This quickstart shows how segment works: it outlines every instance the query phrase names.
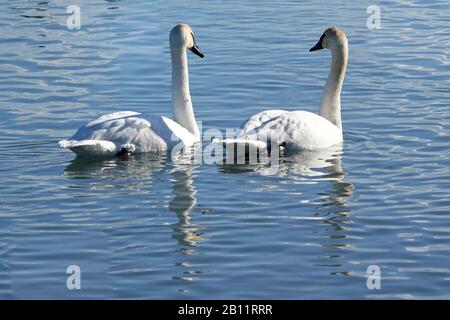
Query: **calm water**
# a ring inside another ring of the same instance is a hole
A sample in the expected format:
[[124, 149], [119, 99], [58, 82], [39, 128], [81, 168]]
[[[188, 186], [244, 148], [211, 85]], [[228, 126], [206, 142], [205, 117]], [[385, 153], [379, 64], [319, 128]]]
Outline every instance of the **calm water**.
[[[324, 5], [322, 0], [307, 5], [291, 1], [261, 1], [257, 4], [240, 1], [58, 1], [1, 1], [0, 13], [0, 298], [283, 298], [294, 299], [319, 298], [450, 298], [450, 54], [449, 2], [395, 1], [376, 2], [381, 6], [381, 30], [369, 30], [366, 25], [368, 2], [360, 1]], [[57, 148], [56, 140], [69, 137], [83, 123], [105, 113], [122, 110], [170, 115], [170, 59], [167, 32], [179, 21], [191, 23], [206, 59], [190, 56], [191, 89], [197, 118], [205, 129], [235, 127], [252, 114], [270, 107], [316, 111], [331, 59], [328, 51], [308, 52], [326, 28], [336, 24], [346, 30], [350, 46], [350, 60], [342, 97], [345, 144], [343, 152], [337, 155], [297, 154], [283, 156], [277, 175], [269, 173], [265, 166], [178, 165], [163, 155], [147, 155], [87, 163], [74, 159], [73, 153]], [[66, 290], [67, 266], [77, 264], [82, 272], [82, 290]], [[366, 269], [370, 264], [381, 267], [381, 290], [369, 290], [366, 285]], [[67, 6], [74, 4], [81, 6], [81, 30], [66, 29]]]

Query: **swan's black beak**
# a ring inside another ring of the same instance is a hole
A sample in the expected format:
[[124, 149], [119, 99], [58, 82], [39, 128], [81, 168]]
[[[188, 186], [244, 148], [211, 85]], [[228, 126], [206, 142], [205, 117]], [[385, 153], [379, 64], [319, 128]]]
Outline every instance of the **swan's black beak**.
[[316, 44], [316, 45], [309, 50], [310, 52], [318, 50], [323, 49], [322, 42], [323, 44], [323, 40], [325, 36], [325, 33], [324, 33]]
[[201, 58], [205, 57], [204, 56], [204, 55], [200, 50], [199, 48], [195, 43], [194, 46], [191, 48], [190, 49], [193, 53]]
[[193, 42], [193, 47], [188, 50], [190, 50], [196, 55], [200, 57], [200, 58], [204, 58], [204, 54], [201, 51], [197, 45], [195, 37], [193, 33], [191, 33], [192, 38]]

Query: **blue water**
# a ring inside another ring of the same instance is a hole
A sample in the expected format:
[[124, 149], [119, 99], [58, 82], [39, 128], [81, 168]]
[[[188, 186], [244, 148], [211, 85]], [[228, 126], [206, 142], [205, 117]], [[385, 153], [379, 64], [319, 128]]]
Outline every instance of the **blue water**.
[[[351, 1], [341, 2], [251, 1], [0, 1], [0, 298], [165, 298], [360, 299], [450, 298], [450, 55], [449, 2], [409, 1]], [[350, 58], [342, 95], [342, 112], [345, 142], [343, 152], [327, 157], [303, 153], [282, 156], [279, 170], [273, 175], [262, 165], [176, 164], [165, 155], [146, 155], [86, 163], [75, 159], [72, 152], [58, 149], [56, 142], [73, 134], [76, 128], [99, 115], [123, 109], [171, 116], [169, 31], [180, 20], [191, 24], [206, 59], [189, 55], [191, 88], [197, 119], [203, 121], [203, 129], [236, 127], [251, 114], [270, 108], [317, 110], [330, 62], [329, 51], [308, 52], [328, 26], [340, 25], [349, 38]], [[81, 270], [81, 290], [66, 289], [66, 267], [77, 264]], [[381, 29], [368, 30], [366, 8], [373, 3], [381, 7]], [[77, 4], [81, 9], [81, 30], [68, 30], [66, 7]], [[367, 269], [372, 264], [381, 269], [381, 289], [367, 289]]]

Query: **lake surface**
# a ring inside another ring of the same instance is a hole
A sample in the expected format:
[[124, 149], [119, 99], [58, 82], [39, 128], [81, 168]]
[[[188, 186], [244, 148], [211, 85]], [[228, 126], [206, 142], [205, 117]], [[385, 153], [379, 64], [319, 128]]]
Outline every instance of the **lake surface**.
[[[409, 1], [363, 1], [298, 3], [294, 1], [188, 1], [1, 1], [0, 10], [0, 299], [44, 298], [73, 299], [83, 298], [208, 299], [228, 298], [284, 299], [381, 299], [450, 298], [450, 54], [449, 2]], [[345, 141], [343, 151], [327, 155], [302, 153], [283, 155], [277, 172], [271, 174], [264, 165], [177, 164], [165, 155], [146, 155], [92, 162], [76, 161], [73, 153], [58, 148], [57, 141], [69, 137], [84, 123], [108, 112], [127, 110], [171, 116], [171, 78], [168, 33], [175, 24], [182, 21], [192, 25], [205, 60], [189, 54], [191, 89], [197, 119], [202, 121], [204, 129], [237, 127], [249, 116], [267, 108], [300, 109], [317, 112], [330, 61], [329, 51], [308, 52], [328, 26], [339, 25], [348, 33], [350, 57], [342, 95], [342, 112]], [[66, 289], [67, 266], [76, 264], [81, 270], [81, 290]], [[381, 5], [381, 29], [370, 30], [366, 25], [368, 5]], [[66, 23], [68, 5], [78, 5], [81, 10], [81, 29], [68, 30]], [[367, 289], [367, 267], [377, 265], [381, 272], [381, 289]]]

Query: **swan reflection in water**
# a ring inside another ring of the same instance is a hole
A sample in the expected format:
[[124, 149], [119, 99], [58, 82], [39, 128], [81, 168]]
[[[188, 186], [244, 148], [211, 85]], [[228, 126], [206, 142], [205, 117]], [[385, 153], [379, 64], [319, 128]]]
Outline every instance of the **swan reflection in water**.
[[[333, 191], [327, 192], [331, 201], [338, 207], [346, 205], [346, 201], [352, 196], [353, 185], [348, 182], [344, 182], [345, 173], [342, 166], [342, 150], [340, 146], [319, 151], [299, 151], [281, 152], [279, 157], [273, 159], [270, 164], [266, 162], [253, 164], [222, 164], [218, 167], [220, 172], [229, 174], [250, 173], [258, 174], [265, 176], [281, 177], [286, 178], [286, 182], [290, 182], [302, 184], [315, 184], [321, 181], [330, 181]], [[342, 213], [344, 211], [338, 210]]]
[[[188, 162], [187, 164], [174, 164], [171, 173], [173, 177], [173, 185], [172, 189], [173, 197], [169, 203], [169, 209], [177, 215], [177, 221], [172, 226], [172, 238], [176, 240], [178, 244], [178, 250], [181, 254], [176, 266], [182, 268], [181, 275], [173, 276], [172, 280], [194, 281], [203, 273], [199, 270], [195, 269], [195, 265], [191, 263], [189, 257], [195, 255], [199, 242], [207, 239], [201, 235], [205, 232], [205, 227], [192, 222], [192, 214], [195, 208], [197, 202], [196, 193], [196, 189], [194, 185], [194, 174], [193, 176], [194, 166]], [[178, 290], [184, 293], [188, 291], [185, 287]]]
[[[257, 187], [259, 192], [272, 192], [280, 188], [284, 189], [291, 184], [296, 185], [296, 190], [306, 189], [310, 193], [315, 184], [323, 183], [317, 188], [316, 186], [318, 199], [307, 199], [309, 203], [315, 203], [313, 218], [319, 220], [322, 227], [323, 236], [316, 239], [323, 248], [323, 254], [317, 257], [319, 261], [313, 267], [326, 267], [334, 269], [330, 274], [335, 275], [347, 275], [352, 273], [346, 268], [342, 249], [352, 248], [346, 227], [350, 220], [351, 209], [348, 202], [353, 195], [353, 184], [344, 180], [346, 174], [343, 168], [342, 162], [343, 152], [341, 146], [319, 151], [281, 152], [279, 161], [274, 161], [276, 165], [268, 164], [224, 164], [218, 167], [220, 172], [228, 174], [251, 173], [258, 175], [278, 178], [282, 176], [283, 180], [273, 179], [257, 179]], [[328, 182], [331, 188], [324, 188], [323, 182]]]
[[[180, 292], [188, 291], [189, 282], [198, 279], [202, 273], [191, 259], [198, 251], [202, 241], [207, 240], [205, 227], [193, 220], [192, 214], [200, 211], [197, 205], [197, 190], [193, 183], [197, 180], [194, 169], [199, 165], [194, 165], [188, 161], [172, 161], [169, 155], [141, 154], [123, 160], [118, 158], [95, 162], [88, 162], [76, 158], [66, 169], [62, 175], [71, 178], [96, 178], [100, 181], [106, 179], [105, 185], [116, 188], [137, 189], [143, 187], [155, 189], [162, 182], [171, 184], [171, 198], [168, 203], [169, 210], [174, 213], [177, 219], [172, 225], [172, 239], [176, 240], [178, 254], [175, 263], [177, 272], [171, 277], [181, 285]], [[265, 179], [258, 179], [258, 188], [262, 187], [263, 192], [273, 192], [277, 187], [285, 189], [290, 184], [300, 185], [309, 191], [314, 187], [318, 199], [314, 199], [314, 218], [321, 222], [323, 235], [319, 240], [324, 252], [314, 266], [334, 268], [331, 274], [349, 274], [349, 270], [341, 270], [344, 266], [340, 249], [347, 249], [350, 245], [345, 224], [349, 222], [351, 210], [347, 203], [353, 193], [353, 183], [344, 181], [345, 173], [342, 167], [342, 151], [337, 149], [318, 152], [299, 152], [282, 154], [277, 166], [270, 167], [262, 164], [219, 165], [215, 167], [221, 174], [253, 174]], [[127, 183], [118, 185], [110, 180], [125, 178]], [[329, 183], [330, 188], [324, 187], [324, 182]], [[160, 207], [165, 206], [159, 202]]]
[[[172, 185], [171, 194], [171, 199], [168, 204], [169, 210], [175, 214], [177, 220], [171, 224], [172, 232], [172, 237], [177, 243], [177, 260], [174, 265], [180, 274], [173, 275], [172, 279], [182, 283], [194, 280], [200, 276], [201, 272], [195, 268], [188, 258], [195, 255], [199, 242], [206, 239], [202, 234], [205, 228], [193, 222], [191, 215], [196, 209], [197, 198], [194, 183], [194, 173], [195, 166], [191, 163], [189, 156], [177, 156], [176, 162], [167, 154], [153, 154], [149, 153], [136, 155], [125, 158], [114, 158], [94, 161], [77, 157], [67, 166], [62, 175], [68, 178], [77, 179], [84, 179], [91, 178], [97, 179], [95, 189], [103, 189], [99, 184], [104, 180], [103, 188], [115, 188], [123, 190], [146, 188], [150, 187], [155, 190], [157, 186], [166, 184], [168, 179]], [[117, 180], [126, 179], [126, 183], [116, 182], [110, 180]], [[167, 205], [159, 203], [158, 205], [161, 209]], [[180, 292], [188, 291], [184, 288], [179, 288]]]

